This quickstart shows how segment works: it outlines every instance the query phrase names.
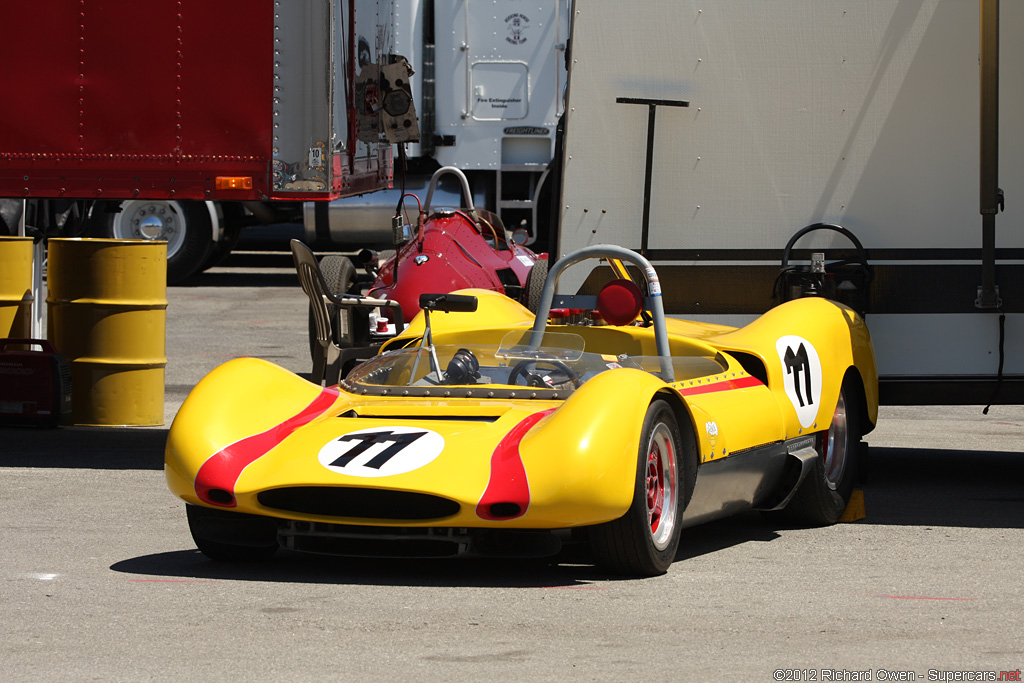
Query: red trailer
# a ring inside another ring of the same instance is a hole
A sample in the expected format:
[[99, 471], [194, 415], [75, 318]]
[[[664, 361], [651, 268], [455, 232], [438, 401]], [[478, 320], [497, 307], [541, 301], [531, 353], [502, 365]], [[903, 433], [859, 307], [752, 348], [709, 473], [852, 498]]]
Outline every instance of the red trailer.
[[[377, 78], [381, 68], [396, 61], [386, 28], [389, 0], [221, 0], [215, 3], [202, 0], [52, 0], [0, 4], [0, 24], [5, 30], [0, 52], [4, 75], [0, 107], [0, 197], [10, 198], [0, 216], [0, 234], [25, 206], [29, 223], [45, 233], [167, 240], [169, 281], [180, 281], [226, 254], [242, 226], [292, 215], [301, 221], [301, 200], [337, 198], [391, 186], [390, 147], [379, 121], [377, 104], [394, 84]], [[376, 45], [356, 46], [357, 21], [359, 34], [379, 36]]]

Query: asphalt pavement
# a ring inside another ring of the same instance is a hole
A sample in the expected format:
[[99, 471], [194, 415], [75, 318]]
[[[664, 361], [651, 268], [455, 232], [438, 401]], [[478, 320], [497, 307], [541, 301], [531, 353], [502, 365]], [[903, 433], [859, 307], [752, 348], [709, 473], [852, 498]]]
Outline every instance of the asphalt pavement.
[[630, 581], [602, 574], [583, 556], [558, 564], [492, 562], [352, 561], [282, 552], [274, 561], [256, 565], [226, 565], [209, 562], [191, 544], [182, 506], [163, 485], [162, 452], [167, 430], [187, 392], [210, 370], [234, 356], [260, 356], [298, 373], [308, 372], [307, 307], [287, 253], [251, 252], [233, 255], [227, 263], [168, 291], [165, 425], [153, 427], [0, 428], [0, 678], [4, 681], [178, 681], [190, 678], [248, 680], [471, 680], [505, 678], [545, 681], [685, 680], [985, 680], [1024, 666], [1024, 591], [1020, 582], [1024, 531], [1024, 406], [995, 406], [984, 416], [980, 406], [883, 408], [878, 427], [870, 437], [872, 464], [863, 491], [866, 517], [858, 522], [817, 529], [789, 529], [753, 513], [685, 531], [678, 560], [664, 577]]

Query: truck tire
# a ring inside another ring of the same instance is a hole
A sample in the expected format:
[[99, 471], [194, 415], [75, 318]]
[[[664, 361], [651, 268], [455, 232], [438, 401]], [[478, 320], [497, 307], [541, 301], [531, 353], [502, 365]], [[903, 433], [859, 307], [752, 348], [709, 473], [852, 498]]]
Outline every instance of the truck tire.
[[245, 217], [240, 204], [236, 202], [220, 202], [218, 204], [221, 214], [221, 235], [220, 240], [212, 244], [210, 251], [203, 266], [202, 271], [221, 265], [225, 261], [237, 244], [241, 236]]
[[203, 202], [160, 200], [127, 200], [122, 202], [119, 209], [108, 212], [100, 228], [101, 236], [116, 239], [166, 240], [167, 244], [167, 284], [178, 284], [205, 267], [213, 249], [212, 228], [209, 212]]

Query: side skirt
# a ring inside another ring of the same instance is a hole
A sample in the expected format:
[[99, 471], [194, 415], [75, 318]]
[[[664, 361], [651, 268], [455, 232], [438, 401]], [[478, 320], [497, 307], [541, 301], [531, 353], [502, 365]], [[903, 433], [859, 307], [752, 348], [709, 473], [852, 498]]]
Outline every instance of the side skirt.
[[741, 451], [720, 459], [707, 462], [699, 467], [693, 495], [683, 515], [682, 527], [691, 526], [752, 509], [768, 510], [782, 508], [790, 500], [818, 457], [814, 435], [806, 435], [798, 438]]

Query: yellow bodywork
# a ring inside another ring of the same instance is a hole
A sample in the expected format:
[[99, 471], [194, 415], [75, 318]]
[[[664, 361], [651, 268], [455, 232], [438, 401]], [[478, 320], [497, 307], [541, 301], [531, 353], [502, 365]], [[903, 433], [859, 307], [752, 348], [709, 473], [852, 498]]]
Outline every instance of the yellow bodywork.
[[[669, 384], [645, 368], [620, 367], [595, 375], [565, 398], [433, 396], [365, 395], [345, 386], [323, 389], [269, 362], [248, 358], [229, 361], [209, 374], [188, 396], [170, 430], [166, 452], [166, 476], [171, 491], [190, 504], [211, 506], [197, 494], [196, 475], [208, 460], [225, 450], [266, 449], [237, 473], [230, 509], [274, 517], [363, 525], [528, 528], [557, 528], [596, 524], [622, 517], [633, 499], [641, 428], [651, 401], [663, 397], [676, 409], [681, 429], [692, 432], [700, 463], [829, 428], [843, 378], [850, 372], [859, 384], [871, 426], [877, 417], [877, 383], [873, 353], [865, 325], [849, 309], [822, 299], [805, 299], [781, 305], [742, 329], [672, 320], [667, 322], [677, 379]], [[436, 520], [326, 516], [273, 509], [260, 503], [259, 492], [288, 487], [346, 487], [427, 494], [459, 504], [457, 513]], [[350, 476], [326, 466], [317, 455], [340, 437], [371, 428], [387, 429], [411, 426], [440, 435], [444, 444], [440, 454], [419, 467], [390, 476]], [[479, 299], [476, 313], [431, 313], [434, 343], [496, 343], [510, 329], [528, 330], [534, 319], [525, 308], [493, 291], [465, 290]], [[498, 445], [519, 425], [539, 412], [545, 415], [515, 442], [529, 491], [526, 511], [511, 519], [488, 519], [476, 509], [496, 472]], [[612, 365], [619, 354], [648, 357], [657, 355], [650, 327], [567, 327], [563, 328], [584, 338], [587, 353], [600, 353]], [[788, 372], [778, 343], [793, 336], [822, 365], [817, 405], [801, 416], [784, 388], [803, 378]], [[422, 312], [384, 351], [418, 345], [424, 329]], [[704, 376], [681, 376], [695, 358], [718, 369]], [[294, 417], [310, 410], [316, 414], [297, 427]], [[756, 371], [757, 360], [763, 366], [768, 385], [755, 378]]]

